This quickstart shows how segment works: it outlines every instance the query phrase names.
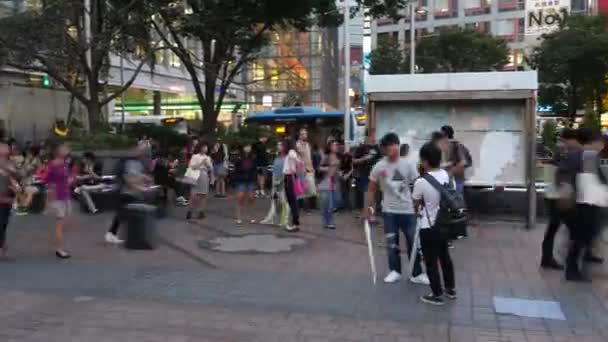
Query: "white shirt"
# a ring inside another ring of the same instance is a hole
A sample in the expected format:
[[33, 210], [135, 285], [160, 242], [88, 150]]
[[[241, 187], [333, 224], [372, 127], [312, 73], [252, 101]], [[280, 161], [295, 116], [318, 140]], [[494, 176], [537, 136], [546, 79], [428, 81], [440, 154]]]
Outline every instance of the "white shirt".
[[292, 149], [288, 153], [285, 159], [285, 161], [283, 167], [283, 175], [291, 175], [296, 173], [297, 169], [298, 157], [296, 151]]
[[[417, 201], [422, 200], [424, 205], [419, 214], [419, 223], [421, 229], [429, 229], [434, 225], [440, 206], [441, 195], [439, 191], [434, 188], [430, 183], [423, 178], [418, 178], [414, 184], [414, 190], [413, 188], [412, 198]], [[450, 182], [449, 174], [444, 169], [429, 172], [429, 174], [437, 180], [441, 184], [446, 184]]]
[[400, 214], [414, 214], [414, 208], [410, 191], [410, 185], [415, 181], [418, 176], [415, 164], [403, 158], [399, 158], [396, 162], [391, 162], [388, 158], [384, 157], [371, 170], [369, 179], [378, 185], [382, 191], [382, 211], [387, 213]]
[[191, 171], [191, 175], [195, 177], [192, 178], [196, 178], [200, 177], [200, 172], [207, 172], [214, 167], [213, 166], [211, 159], [208, 155], [204, 155], [199, 153], [200, 154], [194, 154], [191, 158], [188, 167]]

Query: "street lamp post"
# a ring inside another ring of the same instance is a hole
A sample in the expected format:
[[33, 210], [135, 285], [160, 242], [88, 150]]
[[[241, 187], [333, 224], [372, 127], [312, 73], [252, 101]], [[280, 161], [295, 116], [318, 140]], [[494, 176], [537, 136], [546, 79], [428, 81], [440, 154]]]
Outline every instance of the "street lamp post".
[[416, 45], [415, 47], [416, 42], [415, 35], [415, 28], [416, 6], [416, 1], [414, 0], [410, 2], [410, 74], [415, 74], [415, 53]]
[[345, 150], [348, 151], [350, 142], [350, 96], [349, 92], [350, 88], [350, 66], [351, 62], [350, 49], [350, 38], [349, 34], [350, 16], [349, 0], [344, 0], [344, 71], [344, 140]]

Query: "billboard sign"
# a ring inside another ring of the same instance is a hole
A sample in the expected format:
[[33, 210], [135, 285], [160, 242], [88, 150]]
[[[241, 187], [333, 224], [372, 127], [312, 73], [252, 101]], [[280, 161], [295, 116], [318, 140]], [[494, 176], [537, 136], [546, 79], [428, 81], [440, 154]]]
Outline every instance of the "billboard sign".
[[525, 35], [540, 35], [551, 32], [557, 29], [561, 23], [565, 20], [570, 12], [571, 4], [571, 0], [526, 0]]

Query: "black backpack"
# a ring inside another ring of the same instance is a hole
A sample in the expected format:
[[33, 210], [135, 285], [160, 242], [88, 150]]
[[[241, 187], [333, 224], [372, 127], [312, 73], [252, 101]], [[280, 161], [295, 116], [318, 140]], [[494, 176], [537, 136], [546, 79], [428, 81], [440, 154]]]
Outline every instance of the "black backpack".
[[467, 216], [466, 204], [462, 195], [454, 189], [453, 184], [440, 184], [432, 175], [426, 174], [421, 176], [440, 193], [440, 207], [433, 228], [440, 230], [441, 234], [447, 236], [454, 236], [453, 231], [458, 225], [466, 224]]
[[470, 152], [467, 147], [460, 143], [461, 142], [453, 141], [455, 142], [451, 142], [451, 149], [450, 154], [453, 155], [457, 155], [459, 160], [464, 159], [465, 163], [465, 168], [469, 168], [473, 166], [473, 160]]

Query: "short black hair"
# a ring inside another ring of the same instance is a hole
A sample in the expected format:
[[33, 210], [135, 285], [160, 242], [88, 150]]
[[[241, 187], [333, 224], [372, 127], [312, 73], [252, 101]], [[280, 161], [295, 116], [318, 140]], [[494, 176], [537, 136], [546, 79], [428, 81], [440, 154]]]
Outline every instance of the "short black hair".
[[437, 131], [431, 133], [431, 142], [436, 143], [437, 141], [442, 139], [446, 137], [446, 136], [443, 132]]
[[453, 139], [454, 137], [454, 129], [449, 125], [445, 125], [441, 127], [441, 132], [449, 139]]
[[565, 140], [577, 140], [578, 138], [577, 134], [577, 130], [570, 128], [564, 128], [561, 133], [560, 137]]
[[410, 146], [406, 143], [405, 143], [400, 146], [400, 155], [401, 157], [405, 157], [409, 152]]
[[430, 142], [423, 145], [419, 152], [420, 160], [428, 162], [431, 167], [435, 168], [439, 168], [440, 166], [442, 154], [440, 150], [434, 143]]
[[595, 136], [597, 135], [594, 131], [593, 129], [584, 127], [583, 128], [579, 128], [577, 131], [577, 139], [580, 144], [585, 145], [590, 143], [594, 141]]
[[383, 136], [380, 142], [381, 147], [386, 147], [392, 145], [400, 145], [400, 140], [397, 134], [392, 132], [389, 132]]

